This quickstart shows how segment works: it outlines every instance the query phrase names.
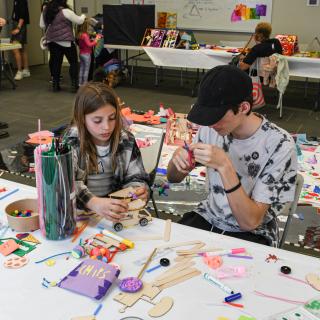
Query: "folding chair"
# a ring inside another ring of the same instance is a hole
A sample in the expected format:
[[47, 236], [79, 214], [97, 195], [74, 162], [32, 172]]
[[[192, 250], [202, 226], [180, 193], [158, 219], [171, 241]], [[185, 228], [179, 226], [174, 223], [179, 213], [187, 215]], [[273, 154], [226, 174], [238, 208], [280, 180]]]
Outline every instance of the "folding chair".
[[150, 146], [151, 147], [141, 148], [140, 151], [142, 156], [142, 160], [146, 171], [149, 175], [150, 179], [149, 185], [150, 189], [150, 198], [152, 201], [156, 216], [159, 218], [159, 215], [157, 207], [155, 201], [152, 187], [154, 183], [157, 169], [161, 154], [163, 143], [164, 143], [165, 133], [162, 131], [157, 142]]
[[303, 185], [304, 179], [302, 175], [298, 173], [297, 176], [296, 182], [296, 186], [294, 200], [290, 203], [287, 204], [284, 209], [282, 214], [287, 215], [287, 219], [281, 238], [279, 242], [279, 248], [282, 248], [286, 239], [292, 217], [296, 210], [298, 204], [299, 198], [301, 191]]

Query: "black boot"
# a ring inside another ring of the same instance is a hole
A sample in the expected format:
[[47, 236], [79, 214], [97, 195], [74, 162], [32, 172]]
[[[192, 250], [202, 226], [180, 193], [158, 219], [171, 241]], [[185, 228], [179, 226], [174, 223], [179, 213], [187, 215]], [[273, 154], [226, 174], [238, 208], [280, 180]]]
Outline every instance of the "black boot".
[[0, 131], [0, 139], [4, 138], [9, 137], [9, 133], [6, 131]]
[[0, 121], [0, 129], [4, 129], [8, 128], [8, 123]]
[[52, 82], [52, 88], [53, 92], [57, 92], [61, 90], [61, 88], [59, 82], [58, 82], [54, 80]]

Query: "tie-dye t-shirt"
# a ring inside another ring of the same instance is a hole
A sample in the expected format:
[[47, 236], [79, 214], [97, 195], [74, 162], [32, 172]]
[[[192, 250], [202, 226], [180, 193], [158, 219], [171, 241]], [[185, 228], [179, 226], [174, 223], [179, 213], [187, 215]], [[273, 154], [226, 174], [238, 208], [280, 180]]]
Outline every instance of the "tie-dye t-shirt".
[[[260, 127], [251, 137], [244, 139], [236, 139], [231, 136], [220, 136], [214, 129], [207, 127], [201, 127], [198, 132], [195, 138], [195, 142], [201, 142], [214, 145], [223, 149], [228, 155], [232, 162], [241, 182], [242, 186], [249, 197], [257, 202], [263, 203], [271, 205], [265, 216], [261, 225], [256, 229], [251, 232], [260, 235], [268, 239], [271, 245], [276, 246], [278, 241], [278, 229], [276, 217], [282, 210], [286, 202], [294, 201], [295, 183], [297, 171], [297, 160], [295, 146], [293, 139], [287, 132], [264, 118]], [[242, 232], [230, 208], [221, 178], [218, 172], [214, 169], [208, 168], [207, 173], [209, 181], [209, 193], [207, 199], [201, 202], [195, 211], [210, 223], [216, 227], [229, 232]]]

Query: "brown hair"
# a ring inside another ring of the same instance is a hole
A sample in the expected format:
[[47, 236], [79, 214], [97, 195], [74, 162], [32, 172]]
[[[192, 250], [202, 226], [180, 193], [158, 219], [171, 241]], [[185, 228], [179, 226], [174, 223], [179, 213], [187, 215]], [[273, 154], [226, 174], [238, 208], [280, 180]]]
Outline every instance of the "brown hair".
[[122, 121], [120, 112], [120, 108], [117, 95], [111, 88], [104, 84], [99, 82], [90, 82], [80, 88], [76, 95], [73, 110], [73, 115], [71, 125], [75, 125], [77, 127], [80, 141], [80, 157], [83, 158], [88, 157], [88, 161], [86, 161], [87, 169], [88, 172], [97, 172], [98, 166], [96, 148], [91, 135], [87, 129], [85, 123], [85, 116], [108, 104], [112, 106], [116, 109], [115, 128], [110, 138], [110, 146], [112, 162], [112, 169], [115, 170], [116, 166], [116, 154], [120, 139], [122, 127]]
[[[249, 116], [252, 111], [253, 103], [253, 96], [251, 95], [249, 96], [242, 101], [244, 101], [249, 103], [250, 105], [250, 109], [246, 115]], [[230, 108], [236, 116], [237, 113], [238, 114], [240, 106], [240, 104], [238, 105], [232, 105]]]
[[272, 27], [270, 23], [264, 22], [260, 22], [262, 23], [258, 23], [255, 29], [256, 40], [261, 41], [268, 40], [270, 37], [272, 31]]
[[77, 36], [78, 40], [83, 33], [88, 33], [89, 25], [90, 20], [87, 18], [86, 17], [83, 23], [83, 24], [77, 26], [77, 31], [76, 38]]

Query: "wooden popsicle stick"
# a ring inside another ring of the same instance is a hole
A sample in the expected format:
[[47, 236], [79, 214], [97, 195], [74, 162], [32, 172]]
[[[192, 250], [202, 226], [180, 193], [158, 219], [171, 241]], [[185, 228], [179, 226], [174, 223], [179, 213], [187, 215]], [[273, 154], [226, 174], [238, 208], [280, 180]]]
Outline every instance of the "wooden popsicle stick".
[[192, 260], [193, 257], [198, 257], [198, 255], [180, 255], [182, 256], [178, 256], [173, 260], [176, 262], [180, 263], [184, 262], [182, 263], [187, 263]]
[[160, 286], [176, 279], [184, 276], [188, 274], [198, 270], [199, 269], [193, 268], [188, 268], [172, 275], [166, 277], [160, 280], [154, 281], [153, 284], [155, 286]]
[[193, 249], [195, 248], [188, 250], [178, 250], [176, 251], [177, 255], [186, 255], [202, 253], [207, 252], [211, 252], [223, 250], [220, 248], [207, 247], [209, 248], [205, 248]]
[[163, 290], [167, 288], [171, 287], [182, 282], [192, 278], [201, 274], [201, 271], [197, 270], [193, 272], [181, 277], [177, 278], [174, 280], [158, 287], [161, 290]]
[[144, 236], [130, 237], [131, 241], [139, 241], [156, 240], [163, 240], [163, 236], [161, 235], [146, 235]]
[[165, 223], [165, 228], [164, 233], [163, 240], [166, 242], [170, 241], [171, 231], [171, 220], [169, 219], [167, 219]]
[[195, 262], [191, 261], [189, 263], [185, 264], [186, 263], [181, 264], [177, 264], [177, 267], [173, 268], [172, 268], [169, 270], [168, 270], [156, 278], [155, 277], [155, 281], [159, 281], [165, 279], [165, 278], [176, 274], [181, 272], [186, 269], [193, 267], [195, 264]]
[[165, 244], [158, 247], [156, 248], [159, 249], [176, 248], [176, 247], [192, 245], [202, 244], [205, 245], [205, 243], [204, 243], [199, 240], [193, 240], [195, 241], [179, 242], [171, 244]]
[[142, 276], [145, 271], [152, 260], [152, 259], [155, 254], [157, 250], [157, 248], [155, 248], [150, 255], [148, 259], [140, 271], [137, 277], [139, 279], [141, 279]]

